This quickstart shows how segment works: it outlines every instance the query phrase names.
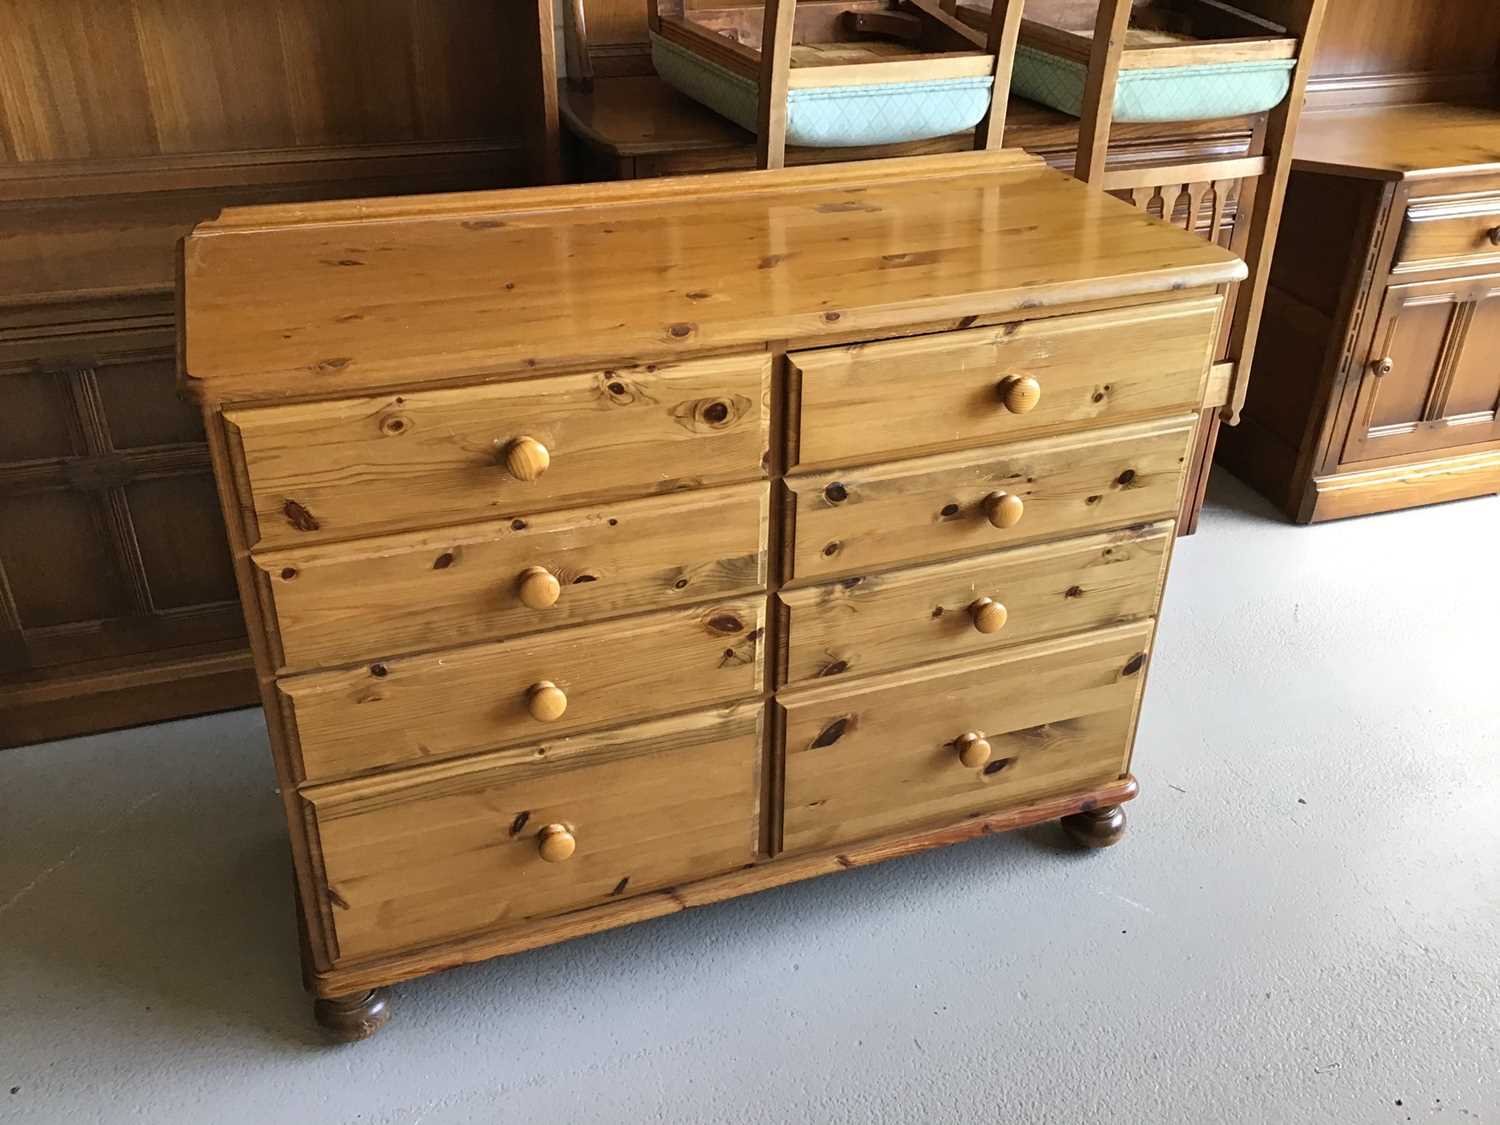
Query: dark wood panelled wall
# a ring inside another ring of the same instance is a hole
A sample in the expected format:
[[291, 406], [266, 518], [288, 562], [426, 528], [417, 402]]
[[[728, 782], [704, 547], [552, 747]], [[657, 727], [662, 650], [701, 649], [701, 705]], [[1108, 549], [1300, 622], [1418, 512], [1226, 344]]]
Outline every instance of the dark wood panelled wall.
[[1346, 102], [1356, 97], [1355, 90], [1373, 88], [1410, 96], [1414, 86], [1423, 98], [1458, 89], [1483, 89], [1493, 84], [1500, 38], [1500, 5], [1493, 0], [1331, 0], [1314, 66], [1314, 106], [1334, 98]]
[[500, 186], [558, 178], [551, 0], [0, 0], [0, 533], [0, 746], [254, 702], [254, 682], [200, 422], [175, 394], [175, 243], [193, 224], [232, 204]]

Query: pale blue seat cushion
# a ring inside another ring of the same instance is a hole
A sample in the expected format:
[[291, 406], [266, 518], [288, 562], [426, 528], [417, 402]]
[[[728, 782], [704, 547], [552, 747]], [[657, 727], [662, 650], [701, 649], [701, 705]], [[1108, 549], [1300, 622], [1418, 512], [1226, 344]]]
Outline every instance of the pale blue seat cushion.
[[[1279, 105], [1289, 92], [1295, 60], [1286, 59], [1163, 68], [1130, 69], [1120, 71], [1113, 119], [1118, 122], [1173, 122], [1247, 115], [1263, 112]], [[1017, 51], [1012, 88], [1014, 93], [1075, 116], [1081, 114], [1087, 66], [1022, 44]]]
[[[899, 143], [934, 138], [971, 130], [982, 120], [990, 106], [993, 79], [989, 76], [885, 84], [794, 89], [788, 95], [787, 144], [800, 146], [845, 147]], [[652, 37], [653, 61], [660, 76], [672, 86], [753, 133], [757, 127], [758, 84], [657, 35]]]

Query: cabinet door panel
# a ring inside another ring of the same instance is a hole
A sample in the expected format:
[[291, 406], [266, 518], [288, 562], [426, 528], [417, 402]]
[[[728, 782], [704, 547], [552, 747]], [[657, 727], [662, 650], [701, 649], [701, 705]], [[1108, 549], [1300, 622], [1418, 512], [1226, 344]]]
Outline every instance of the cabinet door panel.
[[1500, 402], [1500, 279], [1496, 279], [1495, 285], [1486, 298], [1473, 306], [1463, 346], [1456, 359], [1447, 400], [1449, 418], [1489, 415], [1492, 423]]
[[1364, 372], [1343, 457], [1345, 464], [1467, 446], [1500, 438], [1497, 410], [1500, 388], [1500, 278], [1467, 279], [1390, 287], [1387, 291]]

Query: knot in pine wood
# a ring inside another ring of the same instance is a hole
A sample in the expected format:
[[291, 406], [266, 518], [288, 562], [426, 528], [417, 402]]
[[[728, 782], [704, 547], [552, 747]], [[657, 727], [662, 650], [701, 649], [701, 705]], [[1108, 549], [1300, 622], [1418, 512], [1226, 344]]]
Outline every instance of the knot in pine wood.
[[843, 716], [830, 721], [812, 741], [809, 748], [816, 749], [826, 748], [835, 744], [847, 733], [854, 721], [852, 716]]

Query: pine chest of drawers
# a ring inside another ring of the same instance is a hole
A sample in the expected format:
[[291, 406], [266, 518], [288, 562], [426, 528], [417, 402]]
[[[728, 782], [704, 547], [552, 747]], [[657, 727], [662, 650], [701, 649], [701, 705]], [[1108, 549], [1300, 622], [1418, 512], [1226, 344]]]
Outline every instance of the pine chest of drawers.
[[310, 980], [321, 1022], [346, 1038], [370, 1033], [388, 1014], [383, 986], [436, 970], [1003, 829], [1056, 818], [1082, 843], [1110, 844], [1122, 831], [1132, 744], [1189, 451], [1206, 401], [1223, 288], [1244, 273], [1234, 257], [1013, 153], [979, 153], [670, 181], [227, 212], [184, 242], [182, 383], [203, 404], [290, 829]]

